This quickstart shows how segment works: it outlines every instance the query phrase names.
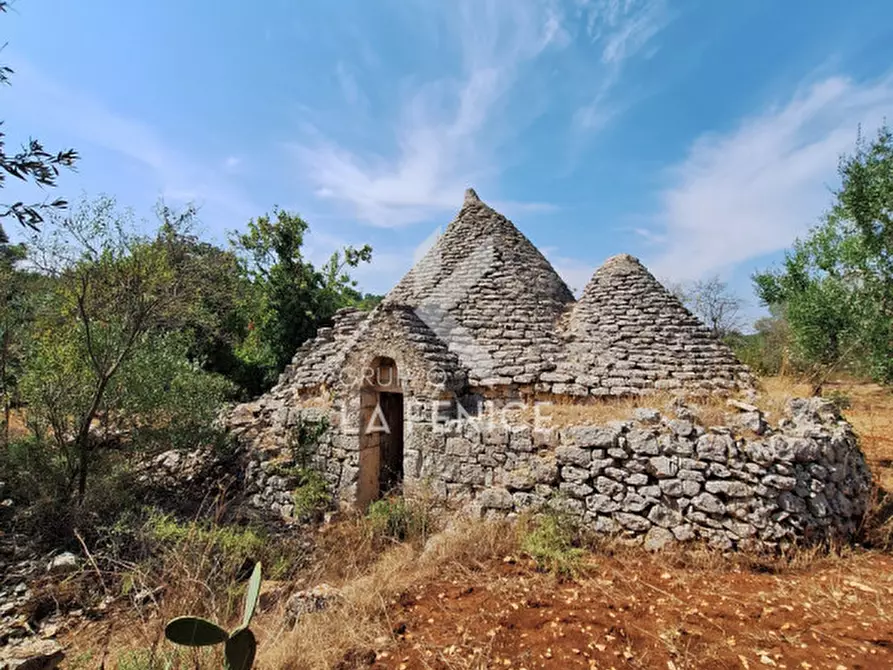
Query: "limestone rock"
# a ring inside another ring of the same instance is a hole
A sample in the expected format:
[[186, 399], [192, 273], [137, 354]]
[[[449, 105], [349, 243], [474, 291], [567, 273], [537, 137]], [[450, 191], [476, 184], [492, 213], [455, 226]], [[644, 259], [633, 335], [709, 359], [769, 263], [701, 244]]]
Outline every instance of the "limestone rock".
[[0, 651], [0, 670], [54, 670], [64, 660], [65, 656], [63, 649], [59, 643], [54, 640], [44, 639], [40, 640], [30, 640], [18, 645], [9, 645]]
[[505, 488], [489, 488], [482, 491], [479, 495], [479, 502], [482, 508], [486, 509], [509, 510], [513, 508], [514, 504], [511, 494]]
[[639, 515], [621, 512], [616, 512], [614, 518], [620, 525], [626, 529], [639, 533], [647, 531], [651, 526], [650, 522]]
[[699, 458], [703, 460], [710, 461], [725, 462], [728, 458], [732, 441], [728, 435], [720, 435], [708, 433], [700, 437], [697, 443], [696, 452]]
[[725, 510], [725, 506], [717, 497], [709, 493], [704, 492], [692, 499], [692, 505], [698, 509], [708, 513], [717, 514], [722, 514]]
[[633, 415], [633, 419], [641, 423], [652, 424], [660, 423], [661, 418], [660, 412], [656, 409], [642, 407], [644, 408], [635, 408]]
[[76, 555], [70, 552], [64, 552], [51, 559], [47, 565], [47, 572], [51, 574], [58, 575], [68, 574], [77, 570], [79, 566], [79, 561]]
[[320, 584], [310, 589], [302, 590], [295, 593], [287, 600], [285, 607], [287, 617], [291, 623], [297, 622], [302, 615], [322, 611], [326, 609], [335, 601], [342, 596], [339, 590], [327, 584]]
[[662, 549], [676, 539], [672, 532], [664, 528], [655, 526], [650, 529], [646, 534], [644, 540], [644, 548], [649, 551], [657, 551]]

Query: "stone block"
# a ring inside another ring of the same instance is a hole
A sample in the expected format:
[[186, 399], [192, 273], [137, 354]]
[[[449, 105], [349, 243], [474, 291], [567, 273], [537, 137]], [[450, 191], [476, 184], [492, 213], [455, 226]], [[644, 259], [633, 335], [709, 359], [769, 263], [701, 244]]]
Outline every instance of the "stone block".
[[696, 451], [699, 459], [708, 461], [725, 462], [728, 458], [730, 452], [730, 448], [733, 444], [732, 438], [728, 435], [724, 435], [708, 433], [700, 437], [697, 442]]
[[478, 494], [478, 501], [483, 509], [512, 510], [514, 503], [511, 493], [504, 488], [494, 488], [485, 489]]
[[692, 504], [695, 508], [707, 513], [714, 514], [721, 514], [725, 512], [725, 505], [714, 495], [707, 492], [703, 492], [692, 499]]
[[648, 513], [648, 519], [657, 526], [665, 528], [670, 528], [678, 526], [682, 524], [684, 520], [682, 514], [676, 510], [670, 508], [665, 505], [654, 505]]
[[641, 516], [634, 514], [622, 512], [618, 512], [614, 514], [614, 519], [625, 529], [638, 533], [643, 533], [647, 531], [651, 528], [651, 522]]
[[555, 453], [557, 459], [560, 464], [566, 464], [575, 465], [581, 467], [589, 467], [592, 460], [592, 455], [590, 450], [581, 448], [576, 446], [564, 445], [556, 448]]
[[670, 478], [675, 476], [679, 470], [678, 461], [670, 457], [662, 456], [656, 456], [649, 459], [647, 468], [648, 472], [659, 479]]
[[588, 469], [586, 469], [570, 465], [566, 465], [561, 468], [561, 478], [566, 481], [581, 482], [588, 480], [590, 477], [590, 473]]
[[564, 494], [577, 499], [584, 499], [588, 496], [593, 493], [593, 488], [585, 483], [573, 481], [564, 481], [559, 484], [559, 491]]
[[658, 455], [660, 450], [656, 435], [652, 431], [637, 429], [632, 429], [626, 436], [627, 445], [631, 451], [638, 454], [651, 455]]
[[606, 514], [620, 510], [621, 506], [620, 503], [614, 501], [608, 496], [600, 494], [596, 494], [588, 497], [586, 500], [587, 509], [588, 509], [594, 512]]
[[614, 463], [614, 458], [604, 458], [602, 459], [594, 459], [591, 464], [590, 471], [593, 476], [596, 476], [601, 473], [607, 468], [613, 467]]
[[753, 495], [753, 491], [750, 486], [742, 482], [734, 480], [711, 480], [706, 482], [705, 487], [708, 492], [714, 494], [720, 493], [729, 497], [734, 497], [741, 498]]
[[627, 489], [625, 485], [616, 481], [603, 476], [596, 477], [595, 487], [598, 492], [604, 495], [612, 497], [622, 493]]

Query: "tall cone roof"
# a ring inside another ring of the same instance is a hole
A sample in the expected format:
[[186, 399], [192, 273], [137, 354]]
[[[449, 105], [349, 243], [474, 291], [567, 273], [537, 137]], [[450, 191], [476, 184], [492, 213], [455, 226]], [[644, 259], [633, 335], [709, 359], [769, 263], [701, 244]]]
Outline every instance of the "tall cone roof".
[[610, 258], [596, 271], [571, 313], [566, 326], [566, 349], [561, 370], [568, 376], [599, 394], [621, 395], [647, 388], [669, 389], [698, 387], [704, 389], [722, 388], [729, 389], [751, 385], [749, 371], [736, 358], [728, 346], [719, 340], [666, 289], [657, 281], [638, 259], [625, 253]]
[[627, 395], [658, 389], [711, 390], [753, 387], [753, 379], [746, 367], [633, 257], [625, 254], [609, 258], [594, 274], [578, 302], [546, 259], [508, 219], [483, 203], [472, 189], [468, 189], [459, 213], [435, 244], [371, 313], [342, 309], [331, 328], [321, 328], [316, 338], [303, 345], [283, 375], [275, 392], [339, 386], [345, 366], [405, 352], [404, 364], [423, 368], [409, 371], [417, 378], [443, 373], [447, 388], [456, 390], [517, 385], [543, 393], [580, 396]]
[[552, 369], [560, 344], [556, 328], [557, 321], [574, 296], [551, 265], [529, 240], [505, 217], [482, 202], [473, 189], [467, 189], [461, 210], [432, 248], [386, 297], [384, 303], [414, 307], [428, 326], [456, 352], [469, 373], [469, 381], [483, 385], [534, 382], [541, 371]]

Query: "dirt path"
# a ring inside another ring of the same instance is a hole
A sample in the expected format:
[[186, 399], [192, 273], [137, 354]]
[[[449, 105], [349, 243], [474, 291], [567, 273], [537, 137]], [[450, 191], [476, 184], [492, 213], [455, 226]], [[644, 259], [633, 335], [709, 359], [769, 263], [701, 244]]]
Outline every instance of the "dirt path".
[[757, 572], [671, 567], [657, 557], [599, 558], [589, 579], [562, 584], [519, 565], [495, 564], [492, 569], [464, 580], [428, 584], [405, 594], [392, 617], [400, 643], [379, 657], [375, 667], [382, 668], [706, 668], [893, 668], [893, 557], [868, 552], [845, 559], [828, 559], [807, 571], [776, 575]]

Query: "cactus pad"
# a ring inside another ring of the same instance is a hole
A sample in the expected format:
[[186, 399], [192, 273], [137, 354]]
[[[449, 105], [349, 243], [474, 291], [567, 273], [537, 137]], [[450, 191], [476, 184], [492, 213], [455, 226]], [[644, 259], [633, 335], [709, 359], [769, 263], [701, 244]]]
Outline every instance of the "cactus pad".
[[215, 624], [202, 618], [190, 616], [183, 616], [171, 620], [165, 627], [165, 635], [167, 639], [174, 643], [186, 646], [206, 646], [225, 642], [229, 636], [226, 631]]
[[226, 642], [225, 649], [225, 654], [227, 666], [227, 670], [249, 670], [253, 664], [257, 647], [256, 640], [251, 630], [245, 627], [240, 627], [235, 630]]

